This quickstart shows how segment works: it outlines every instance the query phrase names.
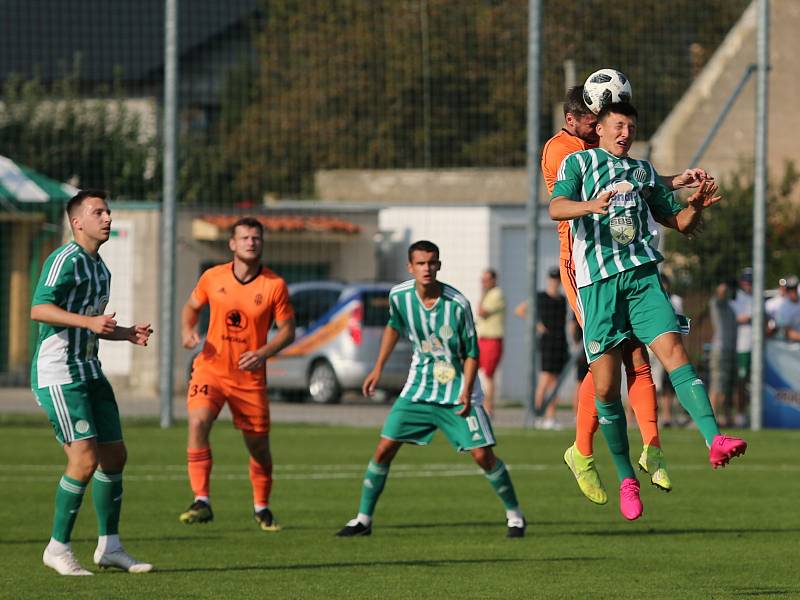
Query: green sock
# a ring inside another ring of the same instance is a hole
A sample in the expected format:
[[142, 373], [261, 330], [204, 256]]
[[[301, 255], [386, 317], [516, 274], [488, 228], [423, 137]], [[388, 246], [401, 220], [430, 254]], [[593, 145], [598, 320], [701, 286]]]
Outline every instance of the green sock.
[[71, 533], [78, 515], [78, 511], [81, 505], [87, 484], [63, 475], [58, 485], [55, 500], [55, 509], [52, 538], [65, 544], [70, 543]]
[[503, 461], [499, 457], [493, 470], [484, 472], [485, 476], [496, 493], [499, 496], [507, 510], [518, 509], [518, 502], [514, 487], [507, 468]]
[[119, 524], [123, 492], [122, 473], [107, 473], [97, 469], [94, 474], [92, 496], [98, 522], [98, 535], [117, 535], [119, 531]]
[[629, 450], [629, 443], [627, 433], [627, 423], [624, 409], [620, 397], [609, 403], [604, 403], [596, 398], [595, 403], [598, 413], [599, 424], [608, 446], [620, 481], [626, 478], [635, 478], [635, 473], [630, 461]]
[[699, 379], [692, 365], [688, 363], [669, 373], [669, 377], [679, 401], [683, 408], [687, 411], [705, 439], [708, 446], [712, 443], [714, 437], [720, 433], [706, 389], [701, 379]]
[[389, 470], [389, 465], [382, 465], [370, 460], [364, 477], [359, 508], [359, 512], [372, 517], [375, 507], [385, 485]]

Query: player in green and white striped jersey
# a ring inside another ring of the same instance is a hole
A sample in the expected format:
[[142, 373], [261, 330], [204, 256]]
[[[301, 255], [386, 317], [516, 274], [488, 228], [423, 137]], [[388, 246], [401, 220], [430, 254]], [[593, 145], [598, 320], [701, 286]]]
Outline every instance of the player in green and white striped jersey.
[[89, 480], [94, 479], [92, 496], [98, 519], [99, 538], [93, 561], [100, 567], [114, 567], [135, 573], [151, 571], [152, 565], [138, 561], [129, 555], [120, 544], [118, 531], [122, 494], [122, 473], [127, 454], [123, 441], [118, 409], [112, 388], [104, 376], [98, 358], [98, 339], [125, 340], [138, 345], [145, 345], [152, 331], [148, 323], [126, 327], [118, 326], [112, 314], [104, 314], [109, 298], [111, 276], [97, 250], [110, 236], [111, 218], [104, 191], [84, 190], [75, 195], [67, 205], [67, 213], [75, 241], [56, 249], [46, 260], [32, 300], [31, 318], [39, 323], [39, 335], [32, 364], [31, 378], [33, 394], [46, 413], [67, 456], [67, 465], [56, 492], [55, 513], [51, 539], [43, 554], [43, 563], [64, 575], [93, 575], [80, 566], [71, 549], [70, 536]]
[[742, 440], [720, 435], [704, 385], [690, 364], [680, 336], [681, 329], [671, 304], [663, 289], [656, 266], [663, 258], [652, 243], [657, 234], [656, 221], [686, 234], [691, 233], [698, 223], [703, 210], [718, 202], [717, 185], [711, 180], [705, 181], [688, 199], [688, 206], [683, 208], [674, 200], [649, 162], [631, 159], [627, 154], [635, 138], [638, 114], [633, 106], [622, 102], [603, 107], [598, 117], [599, 148], [576, 152], [564, 158], [552, 195], [550, 214], [554, 220], [570, 220], [574, 239], [573, 253], [578, 291], [578, 303], [584, 319], [584, 344], [594, 380], [599, 422], [612, 454], [620, 482], [620, 508], [626, 519], [637, 519], [642, 513], [638, 482], [630, 462], [625, 416], [620, 397], [621, 344], [634, 336], [650, 347], [666, 369], [680, 402], [696, 423], [710, 449], [709, 459], [713, 467], [724, 466], [733, 457], [744, 453], [747, 444]]
[[419, 241], [410, 246], [408, 252], [408, 270], [415, 278], [396, 286], [390, 291], [390, 313], [375, 367], [363, 383], [364, 396], [373, 395], [385, 364], [401, 336], [407, 335], [415, 348], [407, 382], [386, 419], [378, 446], [369, 464], [363, 481], [359, 514], [336, 534], [341, 537], [370, 535], [373, 512], [385, 484], [391, 462], [404, 442], [427, 445], [440, 428], [457, 451], [469, 451], [504, 504], [508, 528], [507, 537], [524, 537], [526, 523], [518, 503], [510, 475], [504, 463], [492, 453], [495, 441], [489, 417], [483, 409], [480, 383], [476, 381], [479, 351], [470, 304], [462, 294], [447, 284], [437, 281], [437, 274], [441, 267], [438, 246], [428, 241]]

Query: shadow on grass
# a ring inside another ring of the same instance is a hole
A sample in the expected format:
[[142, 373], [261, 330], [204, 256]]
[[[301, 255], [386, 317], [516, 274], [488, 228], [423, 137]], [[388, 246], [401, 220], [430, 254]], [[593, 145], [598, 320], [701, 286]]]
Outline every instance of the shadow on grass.
[[418, 567], [437, 568], [464, 565], [478, 565], [547, 562], [560, 562], [606, 560], [598, 557], [552, 557], [548, 558], [519, 559], [515, 558], [473, 559], [390, 560], [339, 562], [277, 565], [237, 565], [214, 567], [195, 567], [158, 569], [155, 573], [180, 573], [213, 572], [307, 570], [338, 569], [345, 569], [357, 567], [382, 568], [387, 567]]
[[642, 536], [657, 535], [672, 536], [706, 534], [724, 534], [729, 535], [752, 534], [794, 534], [800, 532], [800, 528], [715, 528], [657, 528], [651, 527], [647, 529], [623, 530], [608, 530], [564, 532], [564, 535], [595, 536]]
[[[177, 542], [192, 541], [198, 540], [198, 536], [188, 534], [184, 536], [149, 536], [145, 537], [137, 536], [124, 536], [122, 541], [126, 544], [136, 542], [168, 542], [173, 541]], [[46, 546], [49, 540], [45, 538], [38, 538], [36, 539], [22, 539], [0, 540], [0, 546], [27, 545], [32, 544]], [[77, 538], [73, 537], [71, 542], [74, 543], [82, 544], [97, 543], [97, 537], [87, 538]], [[216, 539], [225, 539], [224, 535], [202, 535], [202, 541]]]
[[755, 588], [734, 590], [730, 593], [734, 596], [790, 596], [795, 597], [800, 591], [800, 587], [780, 588], [776, 588]]

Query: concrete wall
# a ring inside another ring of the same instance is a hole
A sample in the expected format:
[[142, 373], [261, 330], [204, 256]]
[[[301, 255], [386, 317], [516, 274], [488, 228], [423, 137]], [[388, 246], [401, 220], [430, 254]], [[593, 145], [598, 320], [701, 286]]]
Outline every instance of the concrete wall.
[[[652, 138], [653, 160], [661, 172], [678, 171], [686, 167], [691, 157], [699, 147], [725, 102], [739, 81], [747, 66], [756, 61], [757, 16], [754, 3], [747, 10], [671, 114]], [[796, 0], [771, 0], [770, 45], [768, 157], [771, 175], [780, 175], [785, 159], [798, 160], [796, 133], [800, 128], [800, 112], [793, 109], [795, 100], [800, 96], [800, 81], [797, 57], [800, 52], [800, 3]], [[751, 170], [754, 149], [756, 78], [753, 74], [699, 164], [721, 178], [741, 170], [742, 160], [746, 161], [746, 168]]]

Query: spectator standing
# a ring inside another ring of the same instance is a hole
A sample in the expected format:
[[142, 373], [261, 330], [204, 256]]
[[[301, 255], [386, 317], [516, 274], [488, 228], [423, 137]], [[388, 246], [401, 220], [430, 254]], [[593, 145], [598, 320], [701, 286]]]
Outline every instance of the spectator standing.
[[779, 280], [781, 295], [767, 302], [766, 311], [768, 317], [767, 330], [767, 335], [776, 339], [796, 342], [800, 342], [800, 298], [798, 294], [798, 285], [800, 281], [796, 275], [789, 275]]
[[482, 380], [484, 392], [484, 408], [489, 415], [493, 415], [495, 385], [494, 380], [495, 373], [501, 359], [503, 350], [504, 325], [506, 304], [502, 289], [497, 284], [497, 272], [492, 269], [486, 269], [481, 276], [482, 295], [479, 305], [476, 325], [480, 355], [479, 362], [479, 370], [483, 375]]
[[736, 412], [734, 416], [734, 424], [738, 427], [744, 427], [747, 423], [748, 386], [750, 375], [752, 344], [752, 327], [751, 323], [752, 307], [752, 268], [748, 267], [741, 272], [734, 298], [729, 302], [736, 316], [737, 327], [737, 340], [736, 344], [737, 360], [737, 377], [734, 401], [734, 405]]
[[709, 306], [713, 329], [710, 356], [710, 398], [712, 407], [721, 425], [725, 426], [730, 422], [732, 398], [736, 375], [736, 354], [737, 332], [736, 316], [730, 304], [735, 287], [735, 283], [722, 281], [718, 284], [712, 297], [709, 301]]

